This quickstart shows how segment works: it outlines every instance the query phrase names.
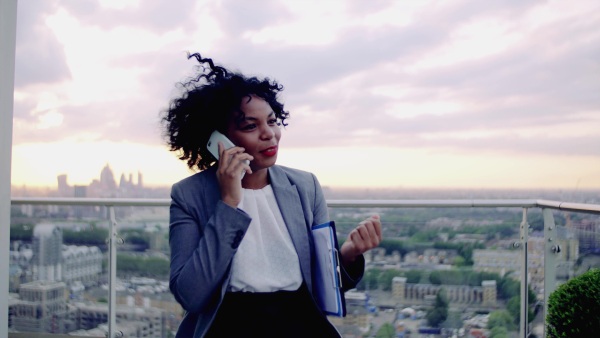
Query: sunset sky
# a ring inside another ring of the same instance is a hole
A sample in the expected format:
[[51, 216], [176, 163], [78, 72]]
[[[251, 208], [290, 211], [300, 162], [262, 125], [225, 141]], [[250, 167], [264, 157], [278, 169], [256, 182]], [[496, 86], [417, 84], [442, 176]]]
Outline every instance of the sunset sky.
[[186, 52], [198, 52], [225, 67], [250, 75], [265, 76], [284, 84], [283, 101], [291, 116], [282, 137], [278, 163], [314, 172], [324, 186], [367, 187], [491, 188], [556, 188], [573, 189], [600, 188], [600, 1], [420, 1], [312, 1], [70, 0], [22, 0], [18, 3], [12, 172], [13, 186], [56, 186], [56, 175], [67, 174], [69, 184], [89, 184], [108, 162], [116, 176], [143, 173], [146, 185], [167, 186], [190, 174], [184, 162], [168, 150], [162, 138], [159, 115], [178, 91], [175, 84], [193, 73], [197, 61], [186, 59]]

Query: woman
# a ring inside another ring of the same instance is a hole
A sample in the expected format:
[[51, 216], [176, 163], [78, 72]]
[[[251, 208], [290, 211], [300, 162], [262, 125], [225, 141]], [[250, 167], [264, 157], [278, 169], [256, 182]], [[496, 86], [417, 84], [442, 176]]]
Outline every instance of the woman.
[[[198, 168], [199, 172], [173, 185], [171, 193], [170, 222], [170, 290], [186, 312], [176, 337], [340, 337], [338, 333], [315, 302], [313, 281], [314, 249], [309, 227], [329, 221], [327, 206], [318, 179], [311, 173], [276, 165], [281, 135], [280, 124], [285, 126], [289, 115], [276, 97], [283, 87], [267, 78], [247, 77], [213, 64], [212, 60], [193, 53], [193, 57], [200, 63], [197, 76], [183, 84], [184, 94], [172, 101], [162, 118], [170, 151], [178, 151], [190, 169]], [[364, 252], [377, 246], [381, 240], [381, 223], [377, 214], [360, 223], [348, 236], [340, 249], [343, 291], [356, 287], [364, 272]], [[237, 145], [228, 149], [219, 141], [219, 161], [215, 160], [206, 147], [210, 134], [217, 129]]]

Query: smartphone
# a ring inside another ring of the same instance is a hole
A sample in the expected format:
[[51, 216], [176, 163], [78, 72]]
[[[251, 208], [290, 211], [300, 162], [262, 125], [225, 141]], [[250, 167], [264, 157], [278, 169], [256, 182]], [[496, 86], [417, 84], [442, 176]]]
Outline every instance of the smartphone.
[[[226, 136], [219, 132], [220, 131], [215, 130], [211, 135], [207, 144], [207, 148], [211, 154], [215, 157], [215, 159], [219, 160], [219, 156], [218, 145], [219, 142], [223, 143], [225, 150], [235, 146]], [[243, 178], [245, 174], [244, 170], [241, 175], [241, 178]], [[245, 159], [246, 165], [251, 162]]]

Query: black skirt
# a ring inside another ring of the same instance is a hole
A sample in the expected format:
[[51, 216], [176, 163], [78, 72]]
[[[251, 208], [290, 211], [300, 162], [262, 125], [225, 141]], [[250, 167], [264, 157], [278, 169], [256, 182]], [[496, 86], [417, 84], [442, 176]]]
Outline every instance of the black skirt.
[[304, 283], [297, 291], [280, 291], [268, 293], [230, 292], [226, 293], [214, 320], [205, 337], [212, 338], [261, 337], [306, 338], [337, 338], [341, 337], [335, 328], [319, 310], [310, 295]]

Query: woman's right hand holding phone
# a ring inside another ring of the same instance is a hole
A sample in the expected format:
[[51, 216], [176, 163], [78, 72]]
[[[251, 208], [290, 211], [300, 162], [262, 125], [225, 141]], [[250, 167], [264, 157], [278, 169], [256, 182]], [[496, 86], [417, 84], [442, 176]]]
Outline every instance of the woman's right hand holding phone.
[[220, 188], [223, 202], [235, 208], [238, 206], [242, 198], [242, 193], [241, 178], [243, 173], [252, 174], [248, 161], [254, 160], [252, 156], [244, 152], [246, 150], [241, 147], [233, 147], [226, 150], [223, 144], [219, 141], [218, 145], [219, 153], [219, 162], [217, 172], [217, 178]]

